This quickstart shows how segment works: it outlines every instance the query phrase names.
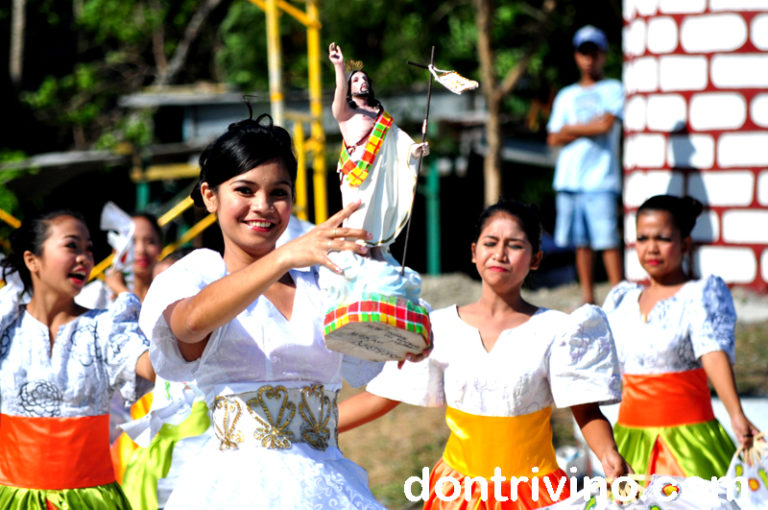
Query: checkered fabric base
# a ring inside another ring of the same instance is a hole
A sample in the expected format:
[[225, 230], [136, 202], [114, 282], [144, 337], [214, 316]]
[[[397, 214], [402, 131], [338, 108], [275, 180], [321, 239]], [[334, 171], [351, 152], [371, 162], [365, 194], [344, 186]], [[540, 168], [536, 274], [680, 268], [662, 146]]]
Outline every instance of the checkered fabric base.
[[426, 308], [416, 303], [403, 298], [374, 294], [364, 294], [362, 300], [332, 309], [326, 314], [324, 322], [324, 335], [328, 348], [365, 359], [380, 361], [384, 360], [403, 359], [407, 353], [418, 353], [424, 350], [429, 344], [431, 326]]

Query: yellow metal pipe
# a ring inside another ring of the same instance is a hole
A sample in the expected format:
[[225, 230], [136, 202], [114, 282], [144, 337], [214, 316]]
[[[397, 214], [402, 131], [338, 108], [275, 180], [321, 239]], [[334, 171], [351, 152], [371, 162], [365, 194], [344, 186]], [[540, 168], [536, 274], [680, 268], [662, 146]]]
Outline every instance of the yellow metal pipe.
[[[313, 26], [320, 28], [320, 22], [311, 20], [305, 13], [291, 4], [283, 0], [277, 0], [277, 6], [282, 10], [295, 19], [303, 25], [308, 27]], [[255, 5], [265, 11], [266, 11], [266, 2], [263, 0], [249, 0]]]
[[162, 227], [166, 225], [185, 211], [194, 204], [193, 200], [189, 197], [187, 197], [172, 208], [161, 216], [158, 220], [158, 224]]
[[211, 213], [194, 225], [176, 241], [164, 247], [159, 257], [160, 260], [184, 244], [193, 239], [216, 221], [216, 214]]
[[271, 113], [275, 124], [282, 126], [284, 123], [284, 109], [282, 79], [281, 46], [279, 27], [279, 11], [277, 5], [277, 0], [266, 0], [266, 4], [265, 15], [266, 13], [268, 64]]
[[9, 213], [4, 210], [0, 209], [0, 220], [5, 222], [12, 227], [17, 229], [21, 225], [21, 221]]
[[195, 164], [180, 163], [176, 164], [156, 165], [149, 166], [144, 169], [134, 169], [131, 175], [131, 179], [135, 182], [147, 181], [168, 180], [197, 177], [200, 171], [200, 167]]
[[91, 272], [89, 277], [89, 281], [93, 280], [100, 277], [106, 270], [108, 268], [112, 265], [114, 256], [113, 254], [109, 254], [107, 257], [95, 265]]
[[321, 52], [319, 12], [316, 0], [307, 0], [306, 6], [308, 18], [310, 22], [307, 26], [307, 39], [310, 112], [313, 117], [311, 125], [311, 139], [314, 147], [313, 174], [313, 182], [315, 202], [315, 223], [320, 223], [328, 218], [325, 149], [325, 138], [322, 123], [322, 109]]
[[295, 185], [296, 190], [295, 211], [295, 215], [302, 220], [308, 220], [307, 209], [307, 191], [306, 166], [307, 156], [304, 137], [304, 128], [301, 122], [294, 121], [293, 138], [297, 159], [297, 175]]

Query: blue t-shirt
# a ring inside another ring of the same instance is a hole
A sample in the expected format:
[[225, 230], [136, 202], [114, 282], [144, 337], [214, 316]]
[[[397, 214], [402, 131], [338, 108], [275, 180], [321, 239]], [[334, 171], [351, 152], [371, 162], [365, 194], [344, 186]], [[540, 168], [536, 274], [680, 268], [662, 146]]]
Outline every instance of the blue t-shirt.
[[[618, 153], [618, 148], [620, 133], [620, 123], [616, 121], [610, 131], [604, 134], [590, 137], [581, 137], [562, 147], [556, 166], [553, 186], [556, 191], [608, 191], [619, 192], [621, 187]], [[609, 113], [621, 120], [624, 101], [624, 95], [621, 82], [613, 79], [606, 79], [588, 87], [583, 87], [577, 83], [564, 88], [556, 96], [547, 128], [549, 132], [557, 132], [567, 125], [586, 123], [598, 116]]]

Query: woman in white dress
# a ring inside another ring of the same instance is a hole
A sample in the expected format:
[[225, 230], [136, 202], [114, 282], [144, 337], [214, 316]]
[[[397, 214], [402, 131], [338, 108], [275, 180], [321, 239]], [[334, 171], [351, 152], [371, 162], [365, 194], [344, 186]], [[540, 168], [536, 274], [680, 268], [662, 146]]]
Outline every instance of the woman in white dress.
[[339, 271], [328, 257], [329, 250], [352, 250], [363, 255], [368, 249], [355, 241], [367, 239], [366, 231], [339, 226], [360, 204], [351, 204], [305, 235], [276, 248], [276, 241], [287, 227], [293, 202], [296, 164], [287, 130], [274, 125], [268, 114], [231, 124], [226, 132], [202, 152], [200, 180], [192, 195], [196, 203], [217, 215], [224, 242], [224, 255], [205, 249], [196, 250], [156, 277], [143, 304], [140, 324], [151, 340], [151, 359], [159, 375], [170, 380], [194, 380], [212, 411], [211, 421], [216, 438], [181, 477], [165, 508], [188, 508], [381, 508], [369, 491], [365, 471], [342, 456], [337, 446], [336, 392], [341, 388], [343, 366], [349, 368], [343, 375], [351, 384], [364, 384], [380, 369], [378, 364], [343, 359], [341, 354], [327, 350], [322, 338], [322, 313], [314, 265], [322, 264]]
[[745, 416], [737, 393], [731, 364], [734, 358], [736, 314], [729, 289], [721, 278], [713, 275], [693, 280], [683, 267], [683, 261], [692, 246], [690, 234], [703, 205], [693, 198], [659, 195], [649, 198], [637, 211], [635, 248], [640, 263], [649, 275], [649, 284], [622, 282], [611, 290], [603, 306], [611, 324], [623, 372], [623, 395], [615, 431], [619, 450], [636, 472], [706, 478], [724, 476], [736, 448], [713, 413], [708, 379], [717, 392], [729, 414], [734, 431], [742, 445], [749, 445], [757, 429]]
[[[405, 364], [399, 371], [396, 363], [388, 363], [383, 372], [367, 385], [367, 391], [342, 402], [340, 409], [340, 430], [345, 431], [386, 413], [401, 402], [423, 406], [446, 406], [446, 418], [451, 434], [442, 457], [429, 475], [429, 495], [423, 508], [478, 509], [518, 509], [539, 508], [567, 498], [571, 487], [566, 473], [556, 465], [550, 422], [551, 406], [570, 407], [589, 444], [600, 459], [609, 479], [627, 473], [627, 466], [618, 453], [608, 421], [599, 410], [598, 404], [618, 401], [620, 394], [619, 368], [608, 324], [599, 308], [587, 304], [571, 314], [540, 308], [523, 300], [521, 287], [530, 270], [536, 270], [541, 260], [539, 218], [534, 208], [520, 203], [503, 200], [489, 208], [479, 217], [476, 240], [472, 245], [472, 258], [482, 279], [481, 300], [463, 307], [451, 306], [431, 313], [435, 347], [425, 362]], [[444, 476], [459, 483], [461, 494], [449, 483], [438, 483]], [[488, 482], [484, 494], [482, 483], [469, 483], [476, 476]], [[466, 484], [472, 485], [469, 498], [464, 494]]]
[[90, 236], [85, 222], [75, 213], [58, 211], [27, 220], [11, 235], [11, 251], [2, 263], [2, 275], [7, 284], [0, 293], [0, 508], [33, 510], [81, 508], [129, 509], [130, 505], [116, 482], [109, 451], [109, 403], [114, 390], [131, 402], [150, 388], [154, 375], [148, 356], [149, 343], [138, 327], [139, 300], [131, 293], [121, 293], [107, 309], [89, 310], [76, 304], [74, 299], [86, 282], [94, 264]]

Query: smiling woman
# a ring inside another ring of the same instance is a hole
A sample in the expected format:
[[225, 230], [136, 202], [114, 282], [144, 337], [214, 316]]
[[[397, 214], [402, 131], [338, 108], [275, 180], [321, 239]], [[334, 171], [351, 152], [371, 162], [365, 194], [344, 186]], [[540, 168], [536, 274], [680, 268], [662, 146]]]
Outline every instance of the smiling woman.
[[341, 455], [336, 442], [336, 395], [344, 378], [359, 385], [369, 381], [380, 365], [346, 357], [326, 349], [322, 335], [322, 306], [315, 265], [322, 264], [334, 271], [341, 271], [327, 256], [330, 249], [366, 253], [368, 249], [355, 241], [369, 238], [363, 229], [343, 228], [341, 224], [360, 204], [355, 202], [307, 233], [276, 248], [277, 240], [289, 225], [296, 169], [290, 136], [267, 115], [234, 123], [201, 154], [201, 178], [192, 195], [195, 203], [217, 216], [224, 240], [224, 255], [210, 250], [195, 250], [156, 277], [143, 305], [140, 323], [151, 339], [151, 356], [159, 375], [173, 381], [195, 380], [210, 409], [215, 440], [185, 469], [165, 508], [304, 508], [381, 509], [369, 491], [364, 471]]
[[155, 378], [148, 360], [148, 343], [137, 324], [139, 303], [134, 295], [123, 292], [107, 310], [87, 310], [73, 301], [83, 287], [94, 265], [90, 235], [84, 222], [76, 213], [58, 211], [24, 221], [11, 237], [11, 252], [2, 262], [2, 276], [7, 284], [0, 292], [0, 420], [0, 508], [18, 509], [83, 508], [128, 509], [130, 505], [115, 481], [109, 451], [109, 403], [113, 392], [119, 391], [126, 400], [133, 401], [148, 388], [148, 381], [136, 377]]

